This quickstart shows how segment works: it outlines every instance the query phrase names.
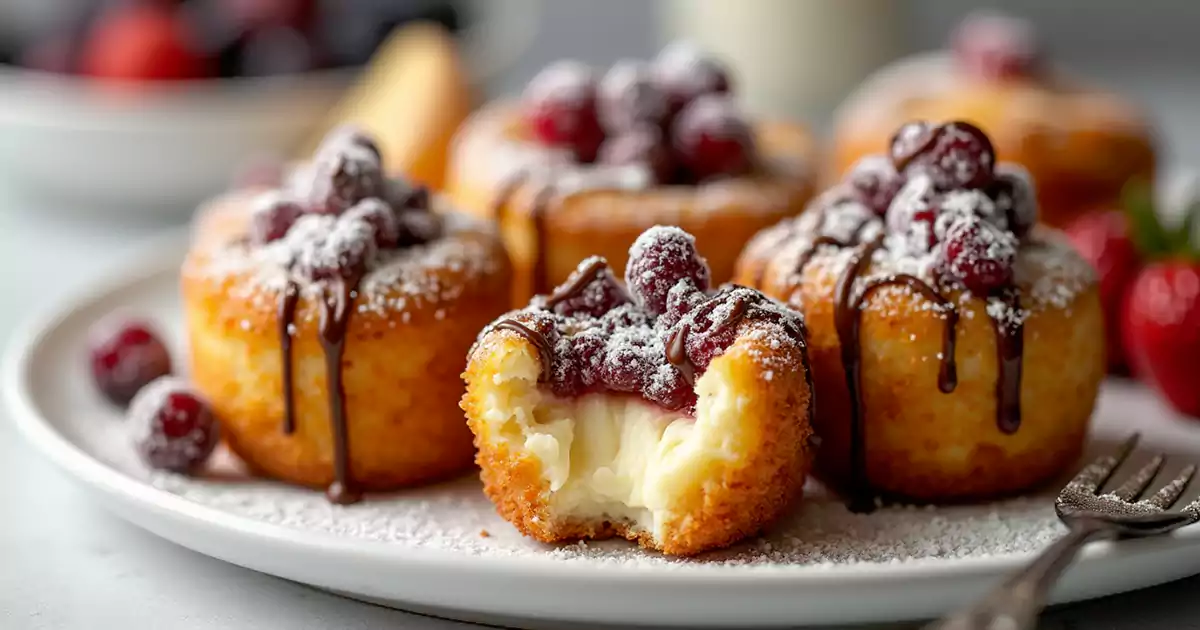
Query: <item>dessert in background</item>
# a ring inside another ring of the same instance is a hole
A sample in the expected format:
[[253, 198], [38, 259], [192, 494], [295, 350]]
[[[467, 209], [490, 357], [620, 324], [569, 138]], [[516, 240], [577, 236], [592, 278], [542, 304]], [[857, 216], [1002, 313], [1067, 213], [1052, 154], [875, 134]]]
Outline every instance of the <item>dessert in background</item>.
[[682, 42], [666, 47], [653, 62], [625, 60], [600, 73], [578, 62], [562, 61], [549, 66], [530, 82], [521, 101], [493, 103], [469, 119], [456, 138], [447, 175], [447, 194], [473, 213], [497, 219], [516, 270], [513, 304], [519, 306], [565, 280], [583, 258], [600, 254], [619, 274], [625, 265], [627, 244], [655, 224], [677, 225], [694, 235], [711, 266], [714, 282], [729, 280], [739, 249], [756, 231], [799, 212], [812, 193], [814, 142], [805, 129], [789, 122], [749, 120], [735, 102], [736, 78], [717, 60]]
[[803, 310], [808, 328], [810, 358], [819, 399], [814, 424], [822, 445], [817, 458], [817, 473], [855, 499], [855, 507], [868, 508], [879, 495], [938, 502], [983, 498], [1027, 490], [1072, 465], [1081, 450], [1105, 367], [1103, 313], [1095, 273], [1058, 231], [1035, 225], [1038, 209], [1030, 182], [1020, 168], [997, 160], [988, 136], [967, 122], [909, 123], [893, 135], [888, 153], [861, 160], [845, 179], [818, 197], [804, 214], [763, 232], [746, 247], [736, 279]]
[[1155, 176], [1155, 147], [1151, 129], [1140, 109], [1120, 96], [1089, 86], [1064, 73], [1047, 60], [1030, 23], [996, 14], [981, 12], [965, 19], [953, 35], [951, 49], [902, 60], [883, 68], [870, 78], [839, 108], [835, 125], [831, 174], [836, 180], [864, 156], [885, 152], [893, 130], [909, 120], [962, 120], [976, 125], [989, 135], [1000, 160], [1024, 165], [1036, 183], [1041, 221], [1060, 228], [1092, 208], [1115, 204], [1128, 180]]
[[467, 393], [462, 402], [475, 438], [486, 493], [502, 515], [525, 534], [545, 542], [620, 536], [672, 555], [688, 555], [731, 544], [757, 532], [784, 511], [803, 486], [810, 459], [809, 435], [814, 396], [808, 367], [803, 320], [799, 314], [751, 289], [729, 285], [711, 290], [710, 271], [690, 235], [677, 228], [656, 226], [643, 233], [631, 247], [624, 285], [617, 281], [610, 266], [600, 256], [585, 259], [564, 284], [488, 326], [471, 352], [466, 373]]
[[480, 329], [506, 308], [511, 271], [498, 236], [489, 224], [454, 212], [445, 201], [403, 180], [386, 178], [374, 140], [356, 130], [343, 128], [331, 134], [310, 161], [298, 167], [278, 190], [238, 190], [212, 202], [200, 215], [181, 276], [192, 382], [221, 420], [225, 442], [256, 472], [285, 481], [325, 489], [335, 503], [354, 502], [363, 491], [393, 489], [455, 474], [470, 466], [474, 449], [460, 409], [462, 361]]

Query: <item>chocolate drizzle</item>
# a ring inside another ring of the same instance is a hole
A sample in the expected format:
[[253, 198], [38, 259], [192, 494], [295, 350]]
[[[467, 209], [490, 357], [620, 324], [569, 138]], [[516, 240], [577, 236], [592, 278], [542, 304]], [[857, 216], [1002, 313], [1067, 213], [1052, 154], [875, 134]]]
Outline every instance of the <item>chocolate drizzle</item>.
[[[1022, 421], [1020, 402], [1023, 356], [1023, 323], [1019, 319], [1010, 325], [992, 316], [992, 321], [996, 342], [997, 370], [996, 396], [997, 400], [997, 426], [1005, 434], [1015, 433], [1020, 427]], [[1016, 312], [1020, 310], [1019, 292], [1011, 287], [999, 294], [1009, 311]]]
[[552, 311], [557, 305], [580, 295], [599, 274], [608, 268], [607, 262], [600, 258], [594, 258], [565, 284], [555, 289], [545, 302], [545, 308]]
[[669, 363], [679, 369], [682, 376], [689, 385], [695, 385], [695, 367], [687, 356], [686, 347], [686, 338], [690, 331], [690, 322], [685, 322], [680, 323], [679, 328], [674, 330], [668, 338], [665, 347], [665, 355]]
[[342, 361], [353, 299], [359, 278], [355, 277], [352, 281], [337, 280], [330, 283], [321, 304], [319, 333], [325, 360], [329, 407], [329, 416], [334, 438], [334, 465], [335, 481], [327, 488], [326, 495], [331, 502], [344, 505], [356, 502], [361, 499], [361, 493], [350, 471], [348, 427], [347, 423]]
[[510, 318], [506, 318], [494, 324], [492, 328], [512, 331], [523, 337], [537, 348], [541, 367], [539, 381], [544, 382], [549, 379], [553, 366], [553, 347], [545, 336], [541, 333], [520, 322]]
[[283, 385], [284, 415], [283, 433], [290, 436], [295, 430], [294, 384], [292, 358], [292, 327], [299, 296], [299, 286], [289, 278], [279, 301], [278, 312], [278, 323], [281, 352], [281, 376]]
[[[870, 281], [859, 294], [851, 307], [854, 312], [860, 314], [856, 319], [856, 327], [861, 324], [861, 310], [870, 294], [881, 287], [898, 285], [905, 286], [921, 294], [930, 301], [936, 304], [945, 314], [945, 324], [943, 328], [943, 335], [938, 382], [939, 390], [943, 393], [952, 393], [957, 385], [956, 354], [956, 331], [959, 315], [956, 307], [928, 284], [916, 277], [908, 274], [897, 274]], [[860, 400], [859, 408], [863, 407]]]

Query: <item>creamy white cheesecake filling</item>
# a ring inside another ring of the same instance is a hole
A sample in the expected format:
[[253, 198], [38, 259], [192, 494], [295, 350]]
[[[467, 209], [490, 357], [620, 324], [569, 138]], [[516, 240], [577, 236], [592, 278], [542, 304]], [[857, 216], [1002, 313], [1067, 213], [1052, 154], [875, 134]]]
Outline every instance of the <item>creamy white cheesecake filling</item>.
[[682, 498], [693, 494], [709, 480], [720, 480], [723, 467], [739, 463], [746, 453], [747, 431], [738, 420], [748, 400], [736, 394], [717, 377], [719, 359], [697, 384], [698, 401], [696, 418], [663, 409], [636, 396], [619, 394], [593, 394], [571, 399], [559, 398], [536, 385], [540, 364], [530, 350], [505, 348], [487, 391], [484, 418], [488, 439], [504, 443], [511, 452], [532, 455], [541, 465], [541, 473], [548, 485], [548, 503], [554, 518], [593, 521], [618, 521], [661, 539], [662, 529]]

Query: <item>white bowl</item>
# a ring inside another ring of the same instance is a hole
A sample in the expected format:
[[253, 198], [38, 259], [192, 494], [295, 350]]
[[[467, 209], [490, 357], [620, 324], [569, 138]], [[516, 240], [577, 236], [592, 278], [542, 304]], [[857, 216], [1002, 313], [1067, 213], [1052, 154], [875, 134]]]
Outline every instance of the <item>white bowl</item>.
[[180, 216], [206, 196], [227, 186], [236, 169], [249, 157], [259, 154], [288, 156], [337, 101], [358, 70], [337, 70], [290, 76], [116, 86], [10, 67], [0, 67], [0, 184], [58, 207], [147, 215]]

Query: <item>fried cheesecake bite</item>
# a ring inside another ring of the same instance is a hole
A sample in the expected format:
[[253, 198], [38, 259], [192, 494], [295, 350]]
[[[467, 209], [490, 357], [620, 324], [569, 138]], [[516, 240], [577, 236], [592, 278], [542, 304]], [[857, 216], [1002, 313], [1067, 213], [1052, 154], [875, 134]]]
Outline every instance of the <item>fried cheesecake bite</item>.
[[813, 396], [808, 372], [803, 321], [799, 314], [751, 289], [729, 285], [710, 291], [708, 263], [696, 253], [693, 237], [677, 228], [656, 226], [643, 233], [633, 245], [623, 287], [602, 257], [589, 258], [549, 296], [537, 296], [528, 307], [505, 315], [481, 333], [464, 374], [468, 389], [462, 403], [475, 439], [485, 490], [501, 514], [525, 534], [544, 542], [623, 537], [667, 554], [688, 555], [729, 545], [754, 534], [782, 513], [803, 486], [810, 460], [809, 438]]

